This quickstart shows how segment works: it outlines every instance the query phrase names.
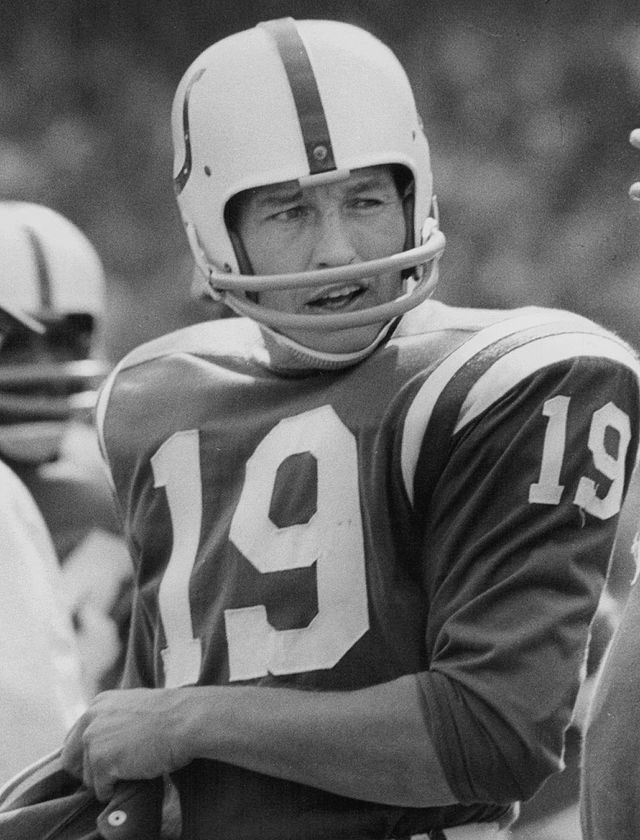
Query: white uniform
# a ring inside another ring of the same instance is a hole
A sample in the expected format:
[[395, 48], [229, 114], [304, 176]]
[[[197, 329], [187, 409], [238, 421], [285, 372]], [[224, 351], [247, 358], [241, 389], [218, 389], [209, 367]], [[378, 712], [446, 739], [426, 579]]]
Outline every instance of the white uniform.
[[85, 707], [79, 660], [70, 619], [59, 589], [59, 567], [50, 536], [43, 519], [29, 491], [11, 469], [0, 461], [0, 727], [2, 748], [0, 752], [0, 783], [44, 754], [60, 746], [68, 729]]

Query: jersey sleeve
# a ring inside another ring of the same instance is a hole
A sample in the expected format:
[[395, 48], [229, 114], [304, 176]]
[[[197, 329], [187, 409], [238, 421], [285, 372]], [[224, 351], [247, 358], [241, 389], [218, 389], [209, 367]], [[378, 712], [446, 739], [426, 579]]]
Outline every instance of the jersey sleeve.
[[556, 351], [529, 343], [503, 353], [493, 348], [486, 358], [465, 366], [439, 399], [424, 436], [432, 452], [457, 389], [464, 394], [449, 443], [442, 442], [444, 466], [435, 478], [425, 449], [418, 460], [412, 487], [416, 516], [422, 519], [424, 585], [432, 607], [426, 632], [430, 669], [420, 675], [428, 726], [450, 785], [463, 804], [478, 801], [506, 802], [529, 798], [552, 772], [562, 769], [563, 738], [582, 677], [589, 630], [606, 576], [619, 513], [636, 456], [638, 436], [638, 378], [635, 357], [604, 339], [583, 342], [591, 351], [571, 350], [571, 340], [552, 338]]
[[636, 581], [631, 590], [622, 616], [596, 685], [585, 732], [582, 763], [581, 800], [581, 819], [585, 840], [607, 840], [614, 837], [618, 840], [635, 840], [640, 834], [640, 720], [640, 660], [638, 656], [640, 635], [640, 589]]

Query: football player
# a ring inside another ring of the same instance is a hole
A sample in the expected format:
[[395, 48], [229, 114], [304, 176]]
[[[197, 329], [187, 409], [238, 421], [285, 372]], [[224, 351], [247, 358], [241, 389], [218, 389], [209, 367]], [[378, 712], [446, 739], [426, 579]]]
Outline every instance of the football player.
[[[636, 569], [623, 612], [601, 670], [590, 705], [584, 738], [582, 765], [581, 816], [583, 837], [587, 840], [636, 840], [640, 833], [640, 727], [638, 723], [638, 712], [640, 708], [640, 649], [639, 640], [640, 618], [640, 591], [637, 580], [640, 560], [638, 535], [634, 546]], [[640, 130], [636, 129], [630, 133], [630, 144], [640, 150]], [[640, 200], [640, 182], [635, 182], [629, 189], [629, 194], [633, 200]], [[636, 472], [633, 498], [640, 503], [640, 489]]]
[[173, 113], [176, 191], [186, 233], [211, 294], [242, 316], [188, 327], [144, 345], [123, 359], [101, 391], [97, 414], [102, 446], [123, 515], [136, 570], [136, 587], [123, 690], [100, 694], [68, 734], [63, 765], [106, 801], [121, 781], [170, 775], [179, 792], [184, 838], [240, 840], [352, 840], [356, 838], [499, 838], [524, 800], [563, 765], [564, 737], [581, 680], [589, 629], [605, 579], [620, 510], [638, 448], [638, 359], [623, 341], [585, 318], [556, 310], [477, 311], [454, 308], [430, 300], [444, 246], [433, 195], [429, 150], [407, 76], [393, 53], [369, 33], [343, 22], [272, 20], [213, 44], [194, 61], [177, 89]]
[[[7, 464], [0, 461], [0, 539], [2, 546], [2, 560], [0, 564], [0, 730], [2, 734], [2, 748], [0, 752], [0, 782], [4, 782], [21, 768], [58, 746], [65, 733], [85, 707], [86, 699], [82, 680], [80, 659], [70, 617], [63, 597], [59, 566], [49, 532], [33, 498], [24, 484]], [[30, 332], [41, 334], [44, 328], [12, 306], [0, 302], [0, 344]]]
[[97, 387], [108, 371], [100, 349], [105, 292], [104, 267], [92, 243], [74, 223], [49, 207], [28, 202], [0, 201], [0, 297], [22, 312], [26, 312], [45, 328], [39, 333], [14, 330], [5, 340], [0, 353], [0, 458], [11, 467], [29, 489], [47, 525], [63, 570], [64, 591], [74, 614], [82, 648], [87, 692], [93, 695], [114, 667], [121, 648], [116, 625], [110, 618], [118, 594], [130, 578], [130, 565], [112, 495], [101, 462], [95, 431], [90, 423]]

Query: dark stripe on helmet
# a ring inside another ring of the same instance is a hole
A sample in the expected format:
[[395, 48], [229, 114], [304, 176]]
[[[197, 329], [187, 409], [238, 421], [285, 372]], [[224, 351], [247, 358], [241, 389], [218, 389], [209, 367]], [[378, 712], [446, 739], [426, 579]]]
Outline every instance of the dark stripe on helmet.
[[188, 109], [190, 96], [193, 86], [201, 77], [207, 68], [202, 67], [196, 72], [188, 82], [185, 92], [182, 111], [183, 132], [185, 147], [185, 160], [180, 170], [174, 179], [174, 188], [177, 196], [181, 193], [188, 180], [191, 173], [192, 165], [192, 156], [190, 136], [189, 117]]
[[37, 233], [30, 227], [24, 226], [25, 232], [29, 240], [36, 265], [38, 284], [39, 288], [40, 308], [43, 310], [51, 310], [53, 307], [52, 292], [52, 281], [48, 262], [43, 245]]
[[292, 18], [284, 18], [258, 24], [266, 29], [275, 42], [289, 82], [298, 116], [307, 158], [311, 175], [336, 170], [336, 165], [328, 126], [322, 102], [313, 69], [305, 46]]

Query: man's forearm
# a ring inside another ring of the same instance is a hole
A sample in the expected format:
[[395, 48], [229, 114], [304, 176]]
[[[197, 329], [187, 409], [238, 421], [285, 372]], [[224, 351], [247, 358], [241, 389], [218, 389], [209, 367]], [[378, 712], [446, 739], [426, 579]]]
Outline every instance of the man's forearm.
[[457, 802], [444, 776], [425, 723], [417, 685], [412, 675], [391, 682], [352, 692], [306, 692], [288, 689], [246, 687], [196, 687], [180, 689], [179, 703], [183, 710], [181, 731], [177, 737], [183, 739], [192, 758], [210, 758], [317, 787], [345, 796], [407, 807], [441, 806]]

